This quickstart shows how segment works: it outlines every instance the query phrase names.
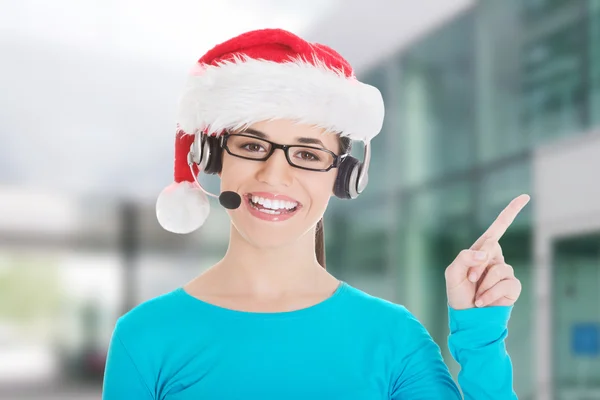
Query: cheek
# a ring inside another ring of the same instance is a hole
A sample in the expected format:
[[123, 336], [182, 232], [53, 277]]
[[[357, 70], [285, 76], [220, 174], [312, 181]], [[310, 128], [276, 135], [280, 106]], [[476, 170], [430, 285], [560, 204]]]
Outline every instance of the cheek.
[[305, 186], [307, 188], [314, 206], [325, 207], [333, 193], [333, 189], [338, 170], [333, 170], [325, 173], [322, 173], [317, 176], [311, 175], [305, 181]]
[[252, 168], [250, 168], [248, 163], [244, 162], [244, 160], [231, 156], [224, 151], [222, 162], [222, 169], [218, 176], [221, 178], [221, 188], [233, 189], [237, 188], [242, 182], [246, 182], [252, 175]]

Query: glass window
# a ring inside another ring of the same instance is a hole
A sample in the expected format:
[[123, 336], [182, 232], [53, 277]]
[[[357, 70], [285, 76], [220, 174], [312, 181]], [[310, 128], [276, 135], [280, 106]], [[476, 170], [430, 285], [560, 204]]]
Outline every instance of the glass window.
[[[534, 316], [535, 312], [534, 303], [536, 288], [533, 271], [530, 250], [530, 231], [526, 230], [519, 231], [511, 230], [502, 241], [502, 248], [507, 261], [513, 268], [516, 277], [520, 280], [523, 289], [517, 303], [512, 312], [508, 327], [509, 334], [506, 340], [506, 346], [513, 365], [514, 387], [520, 398], [531, 398], [534, 392], [535, 373], [534, 352], [535, 347], [533, 339], [534, 329]], [[522, 254], [512, 254], [518, 252]]]
[[[585, 91], [585, 41], [583, 18], [582, 14], [573, 14], [572, 18], [556, 20], [560, 23], [548, 24], [548, 20], [527, 27], [524, 33], [524, 44], [522, 48], [521, 63], [522, 76], [521, 80], [522, 94], [522, 106], [521, 117], [522, 129], [536, 142], [541, 142], [553, 137], [584, 131], [586, 106]], [[540, 27], [543, 22], [546, 26]]]
[[590, 36], [588, 42], [590, 65], [590, 100], [589, 109], [590, 119], [593, 126], [597, 126], [600, 125], [600, 1], [594, 0], [589, 0], [589, 28]]
[[530, 22], [545, 18], [549, 15], [558, 11], [563, 11], [564, 6], [574, 3], [570, 0], [520, 0], [522, 7], [523, 18], [526, 22]]
[[450, 172], [463, 171], [470, 167], [474, 158], [472, 146], [474, 134], [474, 58], [473, 49], [474, 25], [472, 13], [467, 13], [418, 43], [401, 56], [401, 74], [399, 91], [401, 147], [398, 153], [401, 159], [401, 171], [402, 181], [405, 186], [415, 185]]
[[385, 202], [390, 199], [391, 194], [385, 198], [381, 198], [376, 201], [371, 201], [367, 205], [363, 199], [361, 206], [357, 204], [353, 205], [354, 210], [350, 211], [351, 216], [344, 225], [347, 230], [344, 235], [346, 240], [346, 268], [366, 271], [371, 274], [379, 274], [387, 270], [390, 238], [390, 233], [394, 228], [394, 219], [390, 217], [393, 204]]
[[558, 399], [571, 399], [574, 393], [582, 393], [588, 388], [589, 398], [594, 398], [591, 391], [598, 390], [598, 382], [600, 382], [600, 362], [598, 344], [600, 333], [600, 293], [597, 286], [600, 281], [600, 233], [583, 236], [566, 238], [556, 243], [554, 247], [553, 286], [552, 302], [554, 334], [553, 359], [554, 376], [552, 380]]
[[[532, 316], [534, 312], [533, 303], [535, 288], [532, 272], [532, 250], [533, 246], [532, 227], [532, 219], [535, 195], [532, 200], [519, 215], [509, 228], [500, 241], [506, 262], [512, 266], [523, 287], [522, 294], [512, 315], [509, 326], [509, 336], [507, 340], [507, 348], [513, 362], [515, 375], [514, 386], [520, 398], [532, 395], [533, 391], [533, 352], [532, 341], [533, 327]], [[477, 221], [475, 231], [470, 239], [471, 242], [477, 239], [490, 225], [513, 198], [523, 193], [529, 193], [531, 189], [531, 168], [529, 159], [523, 159], [492, 170], [483, 170], [476, 192], [477, 200]]]
[[476, 49], [477, 59], [477, 70], [473, 78], [477, 83], [477, 157], [480, 165], [496, 159], [514, 155], [529, 147], [528, 138], [520, 131], [518, 115], [521, 92], [519, 83], [520, 77], [520, 62], [519, 45], [521, 38], [521, 26], [519, 16], [520, 0], [505, 0], [501, 2], [493, 1], [480, 2], [476, 9], [477, 19]]
[[[490, 171], [484, 171], [477, 192], [479, 196], [477, 218], [479, 229], [482, 233], [495, 220], [500, 212], [517, 196], [524, 193], [530, 193], [532, 187], [531, 178], [531, 165], [530, 160], [524, 159]], [[531, 202], [523, 209], [511, 226], [511, 229], [530, 226], [531, 222], [534, 197]]]
[[477, 9], [477, 96], [478, 156], [482, 163], [520, 153], [532, 146], [562, 136], [585, 132], [589, 124], [588, 109], [588, 74], [585, 2], [578, 2], [559, 0], [506, 0], [501, 2], [488, 1], [479, 3]]
[[[393, 118], [390, 116], [394, 110], [391, 109], [393, 101], [390, 97], [389, 89], [390, 85], [387, 77], [389, 65], [387, 62], [365, 73], [361, 80], [376, 87], [381, 91], [385, 107], [385, 117], [381, 132], [371, 141], [371, 158], [369, 170], [369, 181], [368, 188], [360, 198], [373, 198], [381, 196], [381, 193], [391, 189], [390, 180], [393, 171], [393, 167], [390, 163], [396, 159], [395, 155], [397, 151], [394, 145], [397, 139], [393, 136], [399, 134], [392, 126]], [[352, 155], [362, 161], [364, 154], [364, 147], [361, 142], [353, 142]]]
[[402, 286], [399, 291], [402, 295], [400, 299], [423, 323], [438, 343], [445, 343], [447, 336], [447, 326], [444, 270], [462, 249], [467, 248], [472, 234], [472, 198], [471, 185], [469, 181], [460, 181], [405, 194], [401, 212], [398, 216], [398, 224], [396, 258], [392, 264], [398, 269], [399, 280]]

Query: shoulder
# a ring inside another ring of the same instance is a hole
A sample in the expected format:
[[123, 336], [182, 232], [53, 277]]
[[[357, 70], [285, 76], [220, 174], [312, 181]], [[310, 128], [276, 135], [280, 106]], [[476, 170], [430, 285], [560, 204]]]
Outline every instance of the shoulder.
[[350, 284], [346, 284], [346, 289], [351, 299], [352, 305], [366, 311], [374, 311], [392, 315], [397, 314], [401, 314], [407, 311], [403, 305], [395, 303], [390, 300], [380, 297], [371, 294]]
[[378, 321], [387, 325], [392, 329], [402, 332], [409, 330], [419, 330], [424, 329], [422, 325], [411, 311], [404, 305], [384, 298], [373, 295], [355, 287], [348, 285], [351, 300], [348, 302], [351, 308], [360, 318], [364, 318], [373, 321]]
[[424, 352], [433, 357], [439, 357], [439, 348], [426, 328], [412, 312], [404, 305], [365, 292], [355, 288], [350, 288], [351, 298], [348, 302], [348, 309], [354, 319], [352, 326], [355, 332], [358, 332], [363, 340], [377, 341], [378, 346], [385, 346], [390, 357], [390, 364], [395, 366], [399, 363], [403, 363], [418, 352]]
[[177, 321], [181, 319], [181, 314], [186, 308], [182, 306], [183, 299], [180, 292], [182, 290], [179, 288], [140, 303], [118, 319], [115, 326], [115, 333], [122, 341], [129, 342], [134, 341], [138, 342], [151, 339], [162, 336], [168, 330], [172, 332], [176, 325], [174, 325]]

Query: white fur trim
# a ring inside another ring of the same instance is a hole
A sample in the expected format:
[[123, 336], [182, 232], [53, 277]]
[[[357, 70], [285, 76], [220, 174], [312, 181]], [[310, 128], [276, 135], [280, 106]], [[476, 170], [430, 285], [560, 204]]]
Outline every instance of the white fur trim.
[[384, 105], [380, 91], [376, 88], [344, 75], [341, 71], [334, 71], [323, 65], [314, 65], [300, 59], [284, 63], [246, 58], [233, 61], [222, 62], [217, 66], [204, 66], [189, 78], [181, 100], [177, 122], [182, 130], [189, 134], [208, 129], [210, 133], [219, 133], [224, 129], [240, 129], [260, 121], [278, 119], [291, 119], [301, 123], [315, 125], [330, 131], [338, 132], [355, 140], [369, 141], [380, 132], [384, 117]]
[[161, 226], [166, 230], [175, 233], [182, 234], [186, 234], [196, 230], [203, 225], [208, 216], [210, 209], [210, 205], [207, 196], [195, 183], [185, 181], [180, 183], [173, 183], [164, 189], [160, 194], [156, 203], [156, 212], [157, 218]]

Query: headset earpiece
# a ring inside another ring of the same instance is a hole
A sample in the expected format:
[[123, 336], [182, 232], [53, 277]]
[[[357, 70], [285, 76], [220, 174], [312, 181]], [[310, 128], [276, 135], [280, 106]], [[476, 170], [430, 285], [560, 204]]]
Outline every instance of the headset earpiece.
[[220, 140], [219, 138], [200, 134], [196, 134], [195, 139], [190, 148], [190, 152], [188, 158], [190, 161], [198, 165], [199, 170], [209, 174], [217, 174], [221, 171], [222, 165], [222, 150]]
[[220, 141], [220, 138], [215, 137], [211, 136], [205, 136], [204, 150], [207, 155], [206, 159], [206, 163], [203, 171], [208, 174], [217, 174], [221, 172], [222, 166], [222, 149]]
[[342, 161], [338, 167], [338, 174], [334, 186], [334, 193], [338, 198], [345, 199], [355, 199], [363, 192], [367, 185], [368, 181], [368, 168], [370, 163], [371, 151], [369, 142], [366, 142], [364, 148], [364, 161], [362, 162], [348, 154]]
[[351, 156], [346, 156], [340, 164], [338, 168], [338, 172], [334, 186], [334, 193], [338, 198], [345, 199], [354, 199], [358, 197], [357, 186], [358, 176], [360, 171], [361, 165], [359, 160]]

